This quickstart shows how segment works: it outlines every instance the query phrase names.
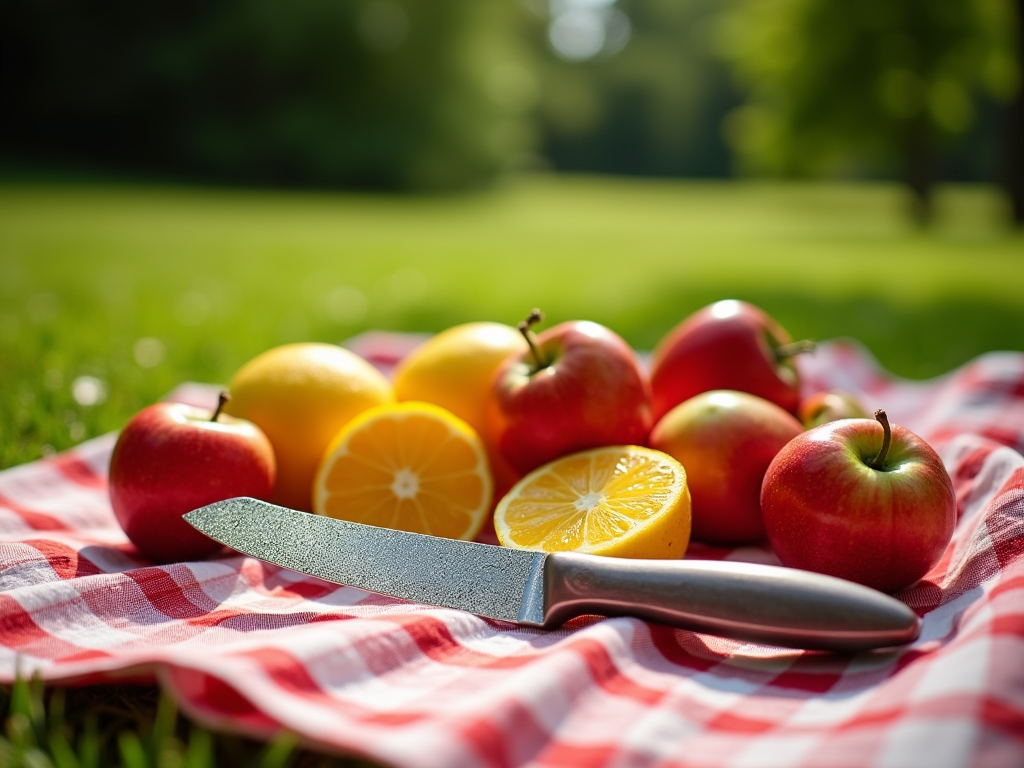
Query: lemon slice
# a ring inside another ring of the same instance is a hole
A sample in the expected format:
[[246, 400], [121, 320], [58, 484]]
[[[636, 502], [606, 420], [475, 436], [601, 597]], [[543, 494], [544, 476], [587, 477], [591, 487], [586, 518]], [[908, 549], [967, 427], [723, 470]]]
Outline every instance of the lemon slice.
[[471, 540], [478, 535], [490, 510], [493, 486], [485, 450], [479, 437], [468, 424], [439, 406], [418, 402], [382, 405], [363, 412], [341, 429], [325, 452], [315, 477], [312, 492], [314, 513], [345, 520], [450, 538]]
[[533, 471], [517, 483], [498, 504], [495, 511], [495, 530], [502, 545], [516, 548], [549, 551], [573, 551], [602, 555], [643, 558], [680, 558], [690, 541], [691, 504], [684, 467], [669, 455], [652, 449], [636, 446], [613, 446], [584, 451], [557, 459]]

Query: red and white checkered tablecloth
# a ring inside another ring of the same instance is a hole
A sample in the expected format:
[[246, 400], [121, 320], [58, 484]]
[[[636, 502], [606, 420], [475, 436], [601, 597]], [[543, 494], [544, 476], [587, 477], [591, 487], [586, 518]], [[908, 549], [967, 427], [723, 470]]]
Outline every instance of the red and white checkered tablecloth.
[[[955, 483], [961, 518], [944, 560], [921, 582], [898, 595], [923, 617], [922, 638], [907, 648], [845, 656], [748, 644], [625, 618], [580, 620], [556, 632], [529, 630], [455, 611], [425, 607], [327, 583], [237, 555], [157, 567], [140, 558], [114, 521], [107, 497], [106, 471], [115, 436], [103, 436], [57, 456], [0, 472], [0, 680], [39, 670], [47, 681], [82, 683], [158, 679], [194, 717], [212, 726], [269, 736], [283, 726], [317, 745], [395, 765], [422, 768], [530, 766], [857, 766], [973, 766], [989, 768], [1024, 765], [1024, 455], [1024, 353], [990, 353], [939, 379], [918, 384], [889, 377], [856, 343], [838, 341], [801, 361], [807, 389], [843, 387], [929, 440], [940, 452]], [[386, 369], [415, 339], [373, 334], [355, 341], [355, 348]], [[767, 550], [695, 547], [688, 556], [774, 561]], [[184, 387], [178, 397], [203, 400], [210, 389]]]

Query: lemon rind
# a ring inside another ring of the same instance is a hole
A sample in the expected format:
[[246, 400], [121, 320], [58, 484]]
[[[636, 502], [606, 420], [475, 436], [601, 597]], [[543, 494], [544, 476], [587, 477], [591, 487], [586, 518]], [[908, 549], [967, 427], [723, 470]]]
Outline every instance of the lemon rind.
[[629, 530], [625, 535], [597, 544], [587, 544], [571, 550], [589, 554], [602, 554], [608, 551], [626, 548], [638, 536], [642, 536], [646, 530], [661, 523], [666, 515], [671, 515], [678, 506], [686, 504], [689, 498], [685, 470], [675, 459], [657, 450], [641, 446], [623, 446], [619, 445], [590, 449], [561, 457], [532, 471], [515, 484], [495, 508], [495, 528], [499, 541], [505, 546], [536, 551], [565, 551], [561, 550], [548, 550], [538, 546], [525, 546], [516, 542], [506, 521], [507, 510], [513, 501], [518, 498], [522, 489], [533, 483], [537, 477], [552, 474], [552, 466], [568, 460], [577, 460], [586, 456], [592, 457], [604, 454], [626, 452], [643, 455], [660, 463], [673, 467], [673, 481], [666, 489], [671, 500], [663, 503], [658, 511], [642, 520], [633, 520]]

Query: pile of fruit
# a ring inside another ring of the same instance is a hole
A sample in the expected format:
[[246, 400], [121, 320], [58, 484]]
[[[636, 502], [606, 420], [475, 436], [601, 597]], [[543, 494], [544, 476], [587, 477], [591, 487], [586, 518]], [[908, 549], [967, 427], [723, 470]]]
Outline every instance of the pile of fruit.
[[189, 510], [234, 496], [252, 496], [290, 507], [362, 523], [462, 539], [494, 535], [503, 546], [644, 558], [680, 558], [693, 538], [714, 546], [769, 543], [785, 565], [827, 573], [891, 592], [919, 580], [939, 560], [951, 537], [957, 510], [952, 485], [937, 454], [918, 436], [888, 422], [882, 410], [870, 419], [853, 396], [821, 391], [803, 399], [793, 356], [811, 350], [810, 342], [795, 342], [770, 316], [748, 303], [720, 300], [683, 320], [657, 345], [648, 373], [624, 339], [592, 321], [565, 322], [535, 334], [541, 315], [536, 309], [517, 327], [481, 322], [455, 326], [429, 339], [403, 360], [390, 380], [358, 355], [338, 346], [310, 343], [284, 345], [257, 356], [235, 374], [214, 415], [178, 403], [153, 405], [132, 419], [121, 434], [111, 460], [110, 489], [113, 508], [128, 537], [150, 559], [165, 562], [201, 557], [220, 548], [180, 519]]

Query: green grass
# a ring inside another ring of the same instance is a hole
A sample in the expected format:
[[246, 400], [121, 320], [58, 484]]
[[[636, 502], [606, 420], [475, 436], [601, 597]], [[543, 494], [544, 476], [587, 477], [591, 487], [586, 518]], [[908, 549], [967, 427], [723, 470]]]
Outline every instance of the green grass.
[[[224, 382], [243, 361], [271, 345], [299, 339], [338, 341], [364, 329], [435, 330], [470, 318], [516, 322], [533, 306], [544, 308], [551, 322], [580, 316], [608, 324], [640, 348], [651, 348], [665, 331], [697, 307], [724, 296], [748, 299], [768, 309], [797, 337], [856, 336], [896, 373], [913, 377], [935, 376], [988, 349], [1024, 349], [1024, 237], [1001, 228], [1001, 200], [986, 187], [958, 187], [941, 190], [938, 226], [922, 233], [906, 223], [900, 189], [886, 185], [711, 183], [542, 176], [517, 179], [487, 194], [422, 198], [174, 187], [9, 184], [0, 188], [0, 369], [4, 380], [0, 413], [0, 468], [119, 427], [131, 414], [184, 379]], [[106, 400], [86, 408], [71, 397], [71, 383], [84, 374], [105, 383]], [[135, 352], [139, 338], [163, 354], [153, 367], [139, 366]]]
[[[606, 323], [639, 348], [649, 348], [683, 316], [711, 301], [728, 297], [752, 300], [776, 316], [798, 338], [856, 337], [898, 375], [935, 376], [989, 349], [1024, 349], [1024, 237], [1002, 227], [1005, 211], [993, 190], [979, 187], [945, 188], [938, 197], [939, 221], [932, 231], [917, 231], [906, 222], [900, 189], [886, 185], [711, 183], [538, 176], [514, 180], [488, 194], [421, 198], [128, 185], [6, 184], [0, 191], [0, 467], [12, 466], [120, 427], [136, 411], [184, 380], [225, 382], [242, 362], [273, 344], [306, 339], [338, 341], [368, 328], [433, 331], [472, 318], [516, 323], [534, 305], [545, 309], [549, 322], [582, 317]], [[87, 689], [67, 696], [93, 696], [108, 708], [100, 746], [82, 746], [92, 726], [61, 714], [90, 708], [47, 699], [32, 716], [22, 713], [27, 694], [5, 695], [6, 749], [20, 739], [59, 767], [49, 725], [37, 723], [48, 712], [81, 761], [98, 748], [116, 765], [258, 764], [264, 746], [209, 735], [166, 713], [153, 690]], [[91, 406], [73, 397], [73, 383], [99, 382], [104, 396]], [[167, 763], [139, 763], [138, 751], [154, 759], [166, 741]], [[309, 752], [291, 755], [303, 766], [321, 758]], [[121, 730], [142, 734], [134, 747]]]
[[245, 737], [221, 734], [216, 735], [181, 718], [172, 699], [151, 687], [120, 685], [106, 687], [45, 689], [39, 677], [29, 680], [19, 679], [11, 686], [0, 688], [0, 766], [7, 768], [209, 768], [216, 765], [262, 768], [371, 768], [370, 762], [327, 756], [297, 748], [295, 736], [285, 733], [266, 744]]

